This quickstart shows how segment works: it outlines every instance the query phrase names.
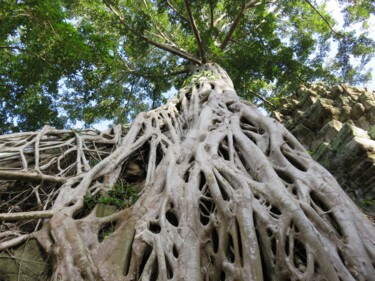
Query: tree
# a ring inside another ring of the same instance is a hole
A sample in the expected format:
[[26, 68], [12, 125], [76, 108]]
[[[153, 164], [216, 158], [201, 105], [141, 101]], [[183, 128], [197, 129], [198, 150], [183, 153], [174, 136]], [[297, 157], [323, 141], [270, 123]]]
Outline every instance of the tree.
[[[1, 254], [0, 275], [2, 279], [21, 280], [223, 280], [374, 280], [375, 241], [373, 225], [341, 189], [332, 176], [311, 158], [303, 147], [284, 127], [271, 118], [265, 117], [250, 102], [239, 99], [231, 79], [219, 65], [203, 62], [205, 52], [199, 47], [202, 36], [193, 31], [199, 56], [177, 54], [200, 65], [194, 69], [177, 96], [169, 100], [164, 106], [139, 114], [129, 127], [118, 125], [104, 132], [92, 130], [60, 130], [47, 126], [38, 132], [16, 133], [0, 137], [1, 152], [0, 159], [1, 197], [8, 205], [2, 204], [0, 243]], [[195, 31], [190, 2], [185, 0], [186, 15], [191, 29]], [[126, 31], [137, 39], [152, 44], [160, 44], [130, 30], [128, 25]], [[115, 15], [119, 10], [107, 3]], [[165, 45], [157, 47], [163, 50], [171, 49]], [[125, 5], [121, 11], [128, 12]]]
[[[373, 1], [362, 1], [353, 5], [352, 1], [342, 1], [347, 26], [356, 23], [361, 24], [365, 29], [356, 28], [356, 32], [342, 30], [337, 27], [333, 18], [324, 10], [324, 6], [308, 1], [247, 1], [228, 1], [224, 0], [196, 1], [169, 0], [157, 1], [75, 1], [71, 0], [53, 1], [17, 1], [5, 0], [0, 3], [1, 22], [0, 29], [0, 60], [4, 62], [0, 68], [0, 109], [1, 133], [6, 133], [39, 129], [47, 123], [58, 128], [66, 128], [78, 121], [83, 121], [87, 127], [101, 119], [109, 119], [118, 124], [131, 121], [137, 113], [160, 106], [166, 101], [162, 94], [172, 87], [180, 88], [187, 77], [190, 61], [194, 64], [206, 61], [214, 61], [229, 70], [239, 96], [252, 101], [260, 101], [260, 97], [275, 97], [274, 104], [279, 96], [293, 91], [301, 83], [322, 80], [328, 83], [359, 83], [369, 79], [369, 73], [353, 65], [353, 59], [357, 58], [363, 67], [372, 58], [375, 44], [367, 35], [366, 21], [374, 11]], [[334, 48], [333, 41], [339, 46], [336, 57], [327, 63], [326, 56]]]

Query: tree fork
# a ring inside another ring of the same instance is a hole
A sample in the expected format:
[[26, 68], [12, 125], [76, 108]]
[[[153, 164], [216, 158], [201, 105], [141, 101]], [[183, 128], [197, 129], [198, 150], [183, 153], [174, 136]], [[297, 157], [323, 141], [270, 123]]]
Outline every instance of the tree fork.
[[[165, 106], [139, 115], [127, 133], [117, 133], [118, 141], [101, 148], [113, 152], [88, 169], [73, 173], [71, 168], [66, 170], [66, 181], [60, 188], [50, 208], [53, 212], [52, 217], [44, 221], [43, 226], [32, 233], [53, 263], [51, 280], [328, 280], [375, 280], [375, 228], [342, 190], [333, 177], [310, 157], [304, 148], [283, 126], [273, 119], [262, 115], [251, 103], [239, 100], [229, 77], [223, 69], [214, 64], [205, 64], [195, 70], [189, 84], [180, 90], [178, 98], [172, 98]], [[97, 216], [98, 205], [89, 209], [85, 202], [89, 196], [116, 189], [123, 182], [136, 182], [140, 191], [138, 200], [134, 204], [115, 210], [107, 216]], [[96, 158], [88, 148], [95, 135], [88, 138], [83, 131], [78, 139], [85, 145], [75, 146], [86, 159]], [[129, 173], [131, 165], [138, 166], [136, 180]], [[40, 147], [49, 140], [46, 136], [38, 141]], [[53, 167], [56, 157], [49, 161], [49, 168]]]

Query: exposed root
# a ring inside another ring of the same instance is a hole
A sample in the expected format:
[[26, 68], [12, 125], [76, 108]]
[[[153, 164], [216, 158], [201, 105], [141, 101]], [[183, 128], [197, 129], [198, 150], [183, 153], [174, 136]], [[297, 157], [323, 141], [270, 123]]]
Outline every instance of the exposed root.
[[[28, 235], [36, 238], [52, 263], [51, 280], [335, 280], [375, 280], [375, 228], [341, 189], [332, 176], [311, 158], [305, 150], [285, 128], [274, 120], [263, 116], [253, 105], [239, 100], [228, 75], [217, 65], [208, 64], [197, 69], [190, 84], [180, 90], [180, 97], [169, 101], [165, 106], [139, 115], [130, 128], [125, 130], [119, 126], [101, 133], [96, 131], [59, 131], [47, 126], [39, 133], [21, 133], [0, 137], [1, 189], [5, 191], [1, 198], [2, 231], [12, 235], [0, 235], [0, 249], [12, 251], [14, 246]], [[22, 218], [32, 221], [32, 227], [22, 227]], [[4, 222], [17, 219], [13, 224]]]

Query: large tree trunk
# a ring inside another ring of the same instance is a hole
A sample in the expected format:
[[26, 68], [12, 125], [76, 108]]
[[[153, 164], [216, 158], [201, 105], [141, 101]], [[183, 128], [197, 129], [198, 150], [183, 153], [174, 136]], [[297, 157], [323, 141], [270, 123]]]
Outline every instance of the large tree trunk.
[[[335, 280], [375, 280], [375, 228], [348, 197], [329, 173], [312, 159], [305, 150], [283, 126], [271, 118], [265, 117], [250, 103], [239, 100], [228, 75], [217, 65], [207, 64], [195, 70], [191, 82], [179, 92], [180, 97], [171, 100], [165, 106], [139, 115], [125, 134], [119, 126], [103, 133], [92, 131], [58, 131], [48, 127], [38, 133], [16, 134], [0, 137], [3, 152], [0, 156], [2, 188], [7, 191], [29, 189], [20, 193], [13, 193], [8, 196], [9, 208], [19, 209], [0, 216], [3, 221], [0, 247], [3, 251], [2, 260], [13, 259], [19, 251], [28, 252], [25, 244], [35, 241], [40, 245], [45, 258], [44, 278], [55, 280]], [[20, 262], [15, 276], [0, 265], [0, 275], [11, 280], [27, 280]], [[133, 194], [131, 188], [139, 192], [136, 202]], [[36, 210], [25, 205], [34, 201]], [[1, 211], [5, 212], [4, 202]]]

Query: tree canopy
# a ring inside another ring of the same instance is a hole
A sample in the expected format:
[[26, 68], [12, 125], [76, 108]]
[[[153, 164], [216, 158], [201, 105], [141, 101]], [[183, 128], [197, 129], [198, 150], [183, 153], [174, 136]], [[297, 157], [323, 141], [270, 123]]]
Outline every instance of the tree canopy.
[[[125, 0], [82, 1], [68, 0], [55, 1], [39, 0], [13, 1], [5, 0], [0, 2], [0, 111], [1, 133], [40, 129], [46, 122], [58, 128], [68, 127], [78, 121], [83, 121], [87, 126], [103, 119], [113, 120], [115, 124], [129, 121], [138, 112], [160, 106], [165, 100], [163, 94], [173, 87], [179, 88], [192, 66], [214, 61], [227, 69], [240, 96], [253, 101], [262, 96], [278, 97], [287, 93], [301, 83], [320, 80], [330, 83], [344, 82], [354, 84], [370, 80], [370, 74], [353, 66], [353, 59], [358, 58], [364, 66], [374, 56], [375, 42], [368, 37], [367, 20], [375, 11], [375, 4], [371, 1], [340, 1], [346, 27], [357, 23], [358, 29], [340, 29], [333, 18], [319, 1], [305, 1], [175, 0], [131, 1]], [[327, 56], [336, 43], [337, 55], [327, 62]]]

